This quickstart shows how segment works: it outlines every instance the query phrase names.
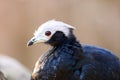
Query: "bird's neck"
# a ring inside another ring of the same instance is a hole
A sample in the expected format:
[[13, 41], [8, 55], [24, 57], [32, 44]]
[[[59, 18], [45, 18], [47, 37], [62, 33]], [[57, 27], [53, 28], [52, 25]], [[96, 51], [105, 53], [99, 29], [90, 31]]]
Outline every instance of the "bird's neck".
[[77, 52], [76, 50], [78, 50], [78, 52], [83, 53], [82, 52], [82, 49], [81, 44], [77, 41], [75, 36], [74, 35], [70, 35], [72, 36], [66, 39], [64, 39], [64, 41], [60, 44], [56, 46], [53, 46], [52, 50], [53, 52], [56, 51], [59, 53], [60, 52], [64, 52], [64, 51], [68, 53], [70, 52], [71, 54], [73, 51], [73, 54], [75, 50]]
[[77, 38], [72, 34], [70, 34], [69, 37], [65, 37], [61, 40], [59, 44], [54, 46], [54, 47], [58, 47], [66, 45], [64, 44], [74, 45], [74, 43], [79, 42], [75, 39]]

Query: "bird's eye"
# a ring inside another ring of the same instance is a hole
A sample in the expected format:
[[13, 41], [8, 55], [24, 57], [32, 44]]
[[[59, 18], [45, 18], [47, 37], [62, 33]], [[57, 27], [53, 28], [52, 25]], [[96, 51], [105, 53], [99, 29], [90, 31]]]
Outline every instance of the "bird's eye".
[[51, 34], [51, 32], [50, 31], [46, 31], [45, 34], [46, 36], [50, 36]]

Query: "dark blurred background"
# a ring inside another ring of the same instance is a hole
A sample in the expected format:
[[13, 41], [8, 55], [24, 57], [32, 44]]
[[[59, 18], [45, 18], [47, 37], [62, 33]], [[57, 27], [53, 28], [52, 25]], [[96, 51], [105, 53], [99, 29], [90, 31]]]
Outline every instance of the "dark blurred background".
[[26, 46], [28, 40], [32, 37], [34, 32], [38, 27], [40, 25], [48, 20], [53, 19], [60, 20], [65, 22], [71, 25], [76, 27], [76, 29], [74, 32], [80, 42], [82, 43], [100, 46], [108, 49], [115, 53], [116, 55], [120, 57], [120, 1], [118, 0], [0, 0], [0, 54], [4, 54], [12, 57], [16, 59], [22, 63], [28, 68], [31, 70], [33, 67], [36, 61], [42, 53], [43, 54], [47, 50], [49, 46], [42, 43], [29, 47]]

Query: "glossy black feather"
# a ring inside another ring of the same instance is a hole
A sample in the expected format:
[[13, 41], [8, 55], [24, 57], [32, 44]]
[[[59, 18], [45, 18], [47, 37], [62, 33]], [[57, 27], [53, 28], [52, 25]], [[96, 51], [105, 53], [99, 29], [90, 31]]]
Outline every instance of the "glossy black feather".
[[38, 74], [34, 79], [32, 76], [32, 80], [120, 80], [120, 61], [118, 57], [117, 57], [111, 52], [102, 48], [98, 47], [96, 47], [88, 45], [82, 45], [77, 41], [75, 37], [72, 33], [67, 38], [62, 32], [58, 32], [47, 42], [45, 43], [52, 45], [53, 47], [53, 48], [43, 55], [39, 62], [39, 64], [42, 68], [37, 72]]

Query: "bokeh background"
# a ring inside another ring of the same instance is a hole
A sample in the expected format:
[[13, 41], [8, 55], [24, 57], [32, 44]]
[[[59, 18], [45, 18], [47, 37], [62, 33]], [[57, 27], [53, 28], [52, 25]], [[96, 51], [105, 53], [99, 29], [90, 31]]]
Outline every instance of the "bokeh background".
[[33, 67], [36, 61], [40, 56], [42, 54], [47, 50], [49, 46], [42, 43], [29, 47], [26, 46], [28, 40], [32, 37], [34, 32], [38, 27], [40, 25], [48, 20], [53, 19], [60, 20], [65, 22], [76, 27], [76, 29], [74, 32], [80, 42], [82, 43], [100, 46], [108, 49], [115, 53], [116, 55], [120, 57], [120, 0], [0, 0], [0, 54], [2, 54], [10, 56], [18, 60], [19, 61], [29, 69], [32, 70]]

